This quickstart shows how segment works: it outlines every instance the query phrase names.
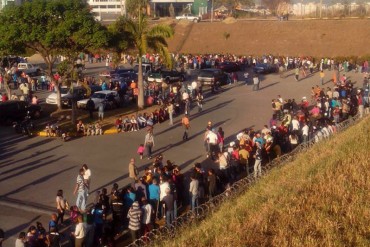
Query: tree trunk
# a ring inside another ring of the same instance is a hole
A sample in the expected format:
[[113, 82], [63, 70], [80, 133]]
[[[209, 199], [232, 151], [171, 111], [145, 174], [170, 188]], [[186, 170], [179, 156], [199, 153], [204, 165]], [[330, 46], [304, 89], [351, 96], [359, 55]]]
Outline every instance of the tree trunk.
[[138, 58], [139, 63], [138, 74], [138, 92], [139, 90], [138, 97], [138, 107], [139, 109], [143, 109], [145, 105], [144, 102], [144, 85], [143, 80], [142, 63], [142, 57], [139, 53], [139, 60]]
[[73, 95], [72, 102], [72, 108], [71, 121], [72, 125], [77, 123], [76, 116], [77, 115], [76, 112], [76, 101], [74, 96]]
[[[10, 77], [9, 75], [5, 75], [3, 80], [4, 82], [4, 88], [7, 94], [9, 101], [11, 98], [11, 90], [9, 86], [10, 81]], [[14, 90], [16, 90], [15, 88]]]

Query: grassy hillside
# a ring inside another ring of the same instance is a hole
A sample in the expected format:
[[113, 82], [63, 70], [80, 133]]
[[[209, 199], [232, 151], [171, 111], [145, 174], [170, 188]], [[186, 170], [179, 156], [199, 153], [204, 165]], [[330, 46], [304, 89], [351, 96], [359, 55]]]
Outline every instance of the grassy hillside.
[[[242, 55], [262, 55], [267, 54], [297, 56], [312, 56], [316, 57], [329, 56], [335, 57], [342, 56], [359, 56], [370, 55], [370, 47], [368, 44], [368, 39], [370, 32], [370, 19], [344, 19], [342, 20], [316, 20], [292, 21], [280, 22], [275, 20], [267, 21], [246, 21], [240, 20], [234, 23], [229, 24], [221, 22], [202, 22], [194, 24], [187, 23], [192, 26], [190, 30], [187, 29], [185, 22], [180, 22], [175, 28], [175, 37], [169, 40], [169, 49], [175, 52], [179, 51], [185, 53], [199, 54], [210, 53], [228, 53]], [[225, 34], [229, 34], [229, 38], [225, 40]]]
[[322, 142], [303, 154], [298, 156], [295, 161], [273, 170], [239, 198], [224, 204], [213, 216], [198, 224], [183, 230], [183, 234], [174, 239], [160, 243], [161, 246], [293, 246], [370, 246], [370, 158], [369, 145], [370, 121], [369, 117], [357, 125], [327, 141]]

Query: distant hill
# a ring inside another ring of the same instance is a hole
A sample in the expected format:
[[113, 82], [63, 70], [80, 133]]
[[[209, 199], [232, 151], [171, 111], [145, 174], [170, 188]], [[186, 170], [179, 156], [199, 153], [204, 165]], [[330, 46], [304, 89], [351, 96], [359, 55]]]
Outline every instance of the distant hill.
[[181, 247], [186, 246], [208, 247], [241, 246], [290, 246], [294, 247], [309, 246], [370, 246], [369, 210], [370, 172], [369, 140], [370, 126], [370, 117], [350, 129], [316, 145], [310, 150], [299, 155], [294, 161], [283, 166], [272, 170], [242, 195], [225, 203], [212, 215], [200, 223], [196, 223], [184, 229], [175, 238], [163, 239], [157, 246]]
[[[212, 22], [202, 22], [198, 23], [186, 22], [178, 22], [175, 26], [175, 34], [174, 38], [169, 40], [169, 49], [174, 52], [179, 52], [196, 54], [213, 53], [231, 53], [241, 55], [260, 55], [267, 54], [300, 56], [305, 55], [318, 57], [327, 56], [335, 57], [340, 56], [357, 56], [370, 55], [370, 47], [368, 44], [370, 29], [370, 19], [315, 20], [292, 20], [281, 22], [274, 20], [239, 20], [234, 23]], [[229, 38], [225, 39], [224, 33], [229, 33]]]

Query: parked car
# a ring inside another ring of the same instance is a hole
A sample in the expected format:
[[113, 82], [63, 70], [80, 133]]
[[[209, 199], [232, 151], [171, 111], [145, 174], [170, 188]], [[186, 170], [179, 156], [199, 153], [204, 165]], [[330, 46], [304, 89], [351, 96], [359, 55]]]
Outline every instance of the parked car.
[[133, 81], [137, 81], [138, 79], [138, 75], [136, 73], [126, 72], [128, 73], [116, 74], [112, 75], [111, 79], [113, 80], [111, 81], [117, 82], [117, 81], [121, 83], [126, 83], [128, 85]]
[[223, 85], [227, 83], [228, 81], [228, 77], [226, 73], [219, 69], [202, 69], [199, 74], [197, 80], [203, 85], [210, 85], [208, 86], [217, 85]]
[[[104, 90], [102, 91], [98, 91], [93, 94], [90, 98], [93, 100], [95, 106], [95, 110], [97, 110], [99, 106], [99, 104], [104, 103], [105, 105], [105, 109], [110, 109], [119, 107], [120, 103], [120, 97], [117, 91], [108, 90]], [[84, 109], [86, 109], [86, 106], [89, 99], [82, 99], [84, 100], [77, 101], [77, 108]]]
[[185, 79], [185, 74], [176, 70], [159, 70], [161, 71], [150, 73], [148, 76], [148, 82], [158, 82], [160, 83], [165, 82], [168, 84], [175, 82], [183, 82]]
[[253, 68], [253, 72], [259, 74], [263, 74], [274, 73], [278, 72], [278, 68], [277, 66], [265, 63], [261, 63], [259, 64], [255, 64], [257, 65]]
[[29, 112], [29, 117], [36, 119], [41, 117], [42, 111], [41, 107], [38, 105], [29, 105], [24, 101], [7, 101], [5, 102], [0, 102], [0, 123], [6, 124], [10, 124], [14, 121], [17, 121], [22, 120], [27, 116], [27, 112]]
[[233, 72], [240, 71], [240, 67], [238, 63], [234, 62], [227, 61], [220, 63], [218, 66], [219, 69], [223, 70], [223, 71], [228, 73]]
[[183, 14], [179, 16], [176, 16], [176, 20], [187, 20], [192, 21], [197, 23], [197, 22], [201, 21], [201, 17], [192, 15], [193, 14]]
[[[143, 63], [142, 65], [142, 69], [143, 77], [146, 78], [147, 78], [147, 77], [153, 70], [152, 65], [149, 63]], [[137, 64], [134, 66], [134, 70], [137, 75], [138, 73], [139, 65]]]
[[100, 73], [99, 76], [109, 78], [114, 77], [114, 76], [126, 73], [135, 73], [134, 69], [131, 69], [119, 67], [114, 70], [107, 70]]
[[18, 67], [17, 65], [18, 70], [23, 71], [27, 74], [38, 75], [41, 71], [40, 67], [34, 65], [29, 63], [18, 63]]
[[[83, 87], [76, 87], [78, 88], [74, 88], [73, 94], [69, 92], [68, 94], [62, 97], [61, 96], [61, 100], [62, 106], [68, 107], [72, 107], [72, 103], [73, 97], [74, 97], [75, 102], [86, 98], [88, 97], [87, 90]], [[101, 86], [95, 85], [91, 85], [90, 87], [89, 85], [90, 91], [90, 95], [98, 91], [102, 91]]]
[[[60, 90], [61, 94], [61, 102], [62, 106], [70, 107], [72, 106], [72, 102], [73, 96], [74, 96], [76, 101], [84, 99], [87, 97], [87, 91], [84, 87], [80, 86], [73, 87], [73, 93], [74, 95], [72, 95], [71, 90], [71, 88], [66, 86], [62, 86]], [[57, 93], [51, 93], [46, 99], [46, 103], [48, 104], [52, 104], [57, 105]], [[96, 85], [91, 85], [93, 86], [89, 86], [92, 94], [97, 91], [101, 91], [101, 87]]]

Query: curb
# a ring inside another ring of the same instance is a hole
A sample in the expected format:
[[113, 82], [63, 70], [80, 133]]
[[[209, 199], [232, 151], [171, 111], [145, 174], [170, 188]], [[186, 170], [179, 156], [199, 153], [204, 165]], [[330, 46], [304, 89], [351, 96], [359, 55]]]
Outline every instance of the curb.
[[[103, 131], [103, 135], [105, 135], [118, 134], [117, 130], [115, 128], [111, 128]], [[36, 136], [44, 137], [48, 137], [46, 131], [38, 131], [40, 132], [36, 132], [35, 135]], [[75, 137], [77, 135], [74, 133], [68, 133], [68, 137], [69, 136]], [[57, 136], [51, 136], [55, 138]]]

